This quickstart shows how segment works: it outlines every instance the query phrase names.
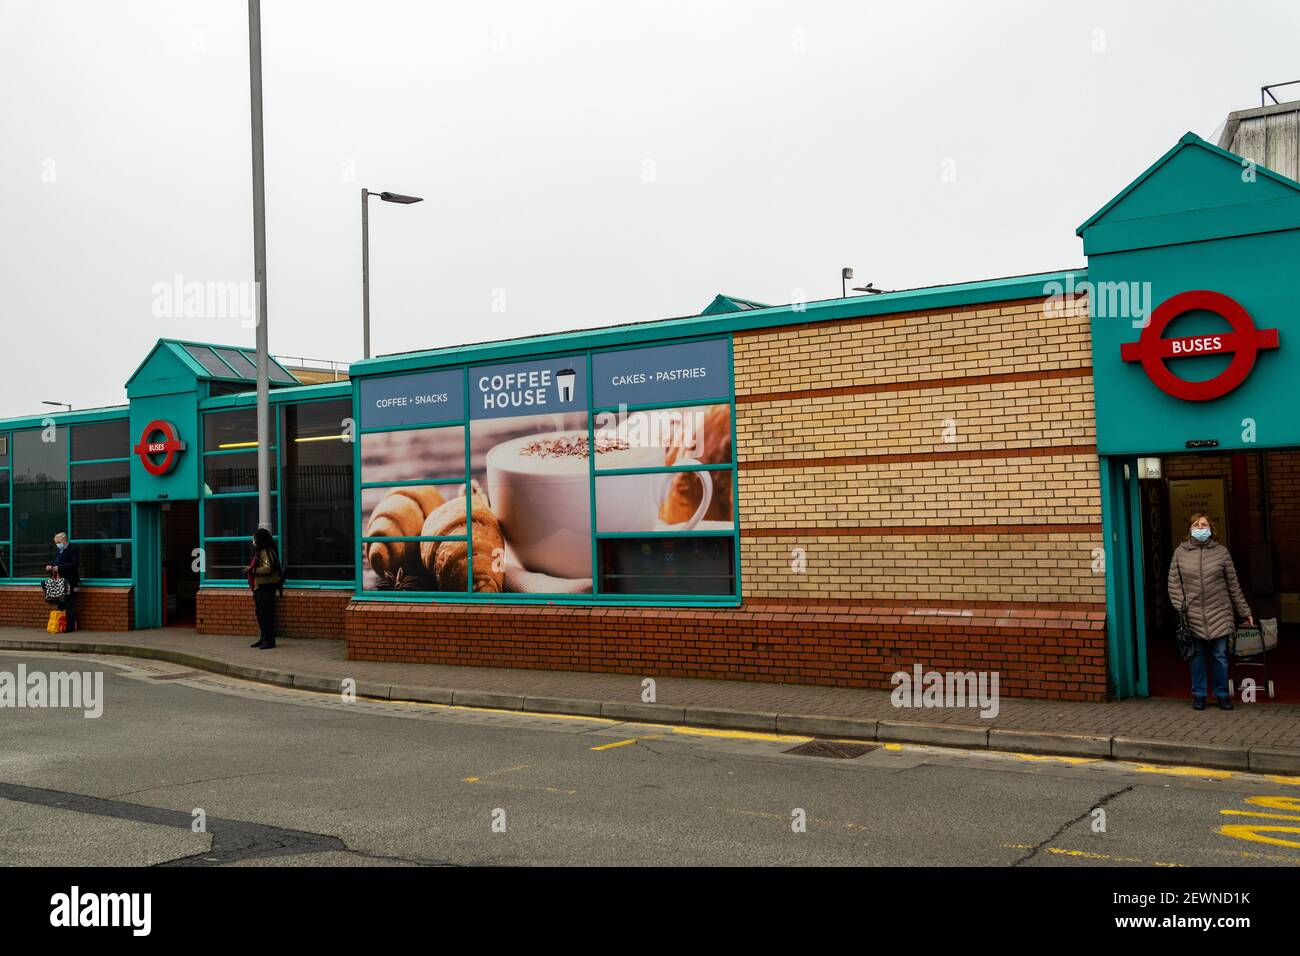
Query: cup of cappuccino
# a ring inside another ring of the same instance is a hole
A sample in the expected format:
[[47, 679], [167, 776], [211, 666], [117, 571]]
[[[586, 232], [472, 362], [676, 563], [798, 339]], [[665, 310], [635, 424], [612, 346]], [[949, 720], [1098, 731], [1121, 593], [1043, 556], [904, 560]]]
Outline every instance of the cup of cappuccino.
[[[589, 473], [590, 439], [585, 429], [521, 436], [495, 445], [486, 456], [487, 489], [490, 502], [514, 555], [526, 569], [564, 578], [591, 577], [592, 536]], [[666, 449], [656, 446], [634, 447], [625, 442], [598, 434], [596, 452], [597, 482], [619, 481], [617, 493], [597, 494], [597, 520], [600, 531], [652, 531], [674, 475], [669, 473], [599, 477], [600, 470], [663, 467]], [[697, 525], [711, 502], [712, 483], [704, 472], [698, 472], [704, 490], [699, 508], [683, 529]], [[694, 464], [692, 460], [680, 460], [676, 464]]]

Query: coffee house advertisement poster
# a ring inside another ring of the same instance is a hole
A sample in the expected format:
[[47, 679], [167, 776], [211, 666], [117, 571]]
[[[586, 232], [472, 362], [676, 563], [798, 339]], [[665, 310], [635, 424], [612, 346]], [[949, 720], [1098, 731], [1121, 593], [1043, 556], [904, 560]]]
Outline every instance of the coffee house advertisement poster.
[[[487, 508], [501, 541], [493, 560], [502, 572], [502, 592], [579, 595], [593, 592], [593, 516], [597, 533], [646, 536], [693, 530], [727, 532], [735, 529], [731, 408], [729, 395], [729, 343], [719, 340], [495, 364], [365, 380], [362, 384], [362, 525], [364, 537], [464, 534], [466, 482], [478, 509]], [[363, 585], [368, 589], [400, 588], [432, 592], [462, 590], [464, 580], [438, 576], [435, 544], [369, 541], [363, 544]], [[657, 406], [628, 411], [629, 404]]]

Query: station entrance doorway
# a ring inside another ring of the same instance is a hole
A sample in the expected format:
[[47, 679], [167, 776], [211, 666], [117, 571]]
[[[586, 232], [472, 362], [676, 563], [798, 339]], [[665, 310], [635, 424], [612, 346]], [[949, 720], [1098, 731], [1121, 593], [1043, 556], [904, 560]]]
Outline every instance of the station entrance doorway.
[[1139, 603], [1145, 628], [1146, 688], [1149, 696], [1190, 697], [1189, 666], [1178, 656], [1174, 636], [1178, 616], [1168, 597], [1167, 578], [1174, 549], [1187, 538], [1189, 515], [1199, 511], [1211, 516], [1219, 542], [1229, 548], [1243, 591], [1258, 622], [1277, 621], [1277, 647], [1252, 663], [1229, 658], [1229, 675], [1238, 701], [1244, 679], [1255, 681], [1257, 702], [1269, 703], [1268, 680], [1272, 682], [1275, 703], [1300, 703], [1300, 448], [1249, 452], [1179, 453], [1137, 459], [1138, 507], [1133, 531], [1141, 535], [1142, 594]]

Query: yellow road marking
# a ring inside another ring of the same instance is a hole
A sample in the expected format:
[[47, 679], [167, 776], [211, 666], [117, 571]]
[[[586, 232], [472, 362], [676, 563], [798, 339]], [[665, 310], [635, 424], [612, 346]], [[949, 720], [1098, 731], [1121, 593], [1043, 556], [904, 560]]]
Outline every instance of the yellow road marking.
[[1272, 819], [1285, 820], [1300, 823], [1300, 816], [1284, 814], [1279, 814], [1256, 811], [1249, 811], [1225, 809], [1221, 809], [1220, 813], [1224, 815], [1230, 815], [1251, 816]]
[[[1103, 861], [1140, 864], [1147, 865], [1144, 859], [1121, 857], [1087, 851], [1070, 849], [1058, 847], [1044, 847], [1041, 851], [1056, 855]], [[1186, 867], [1187, 864], [1157, 861], [1148, 865], [1166, 867]], [[1034, 849], [1032, 844], [1003, 844], [1003, 848], [1020, 849]]]
[[1288, 796], [1251, 796], [1245, 802], [1252, 805], [1268, 807], [1274, 809], [1282, 809], [1300, 812], [1300, 797]]
[[725, 730], [690, 726], [670, 725], [666, 728], [675, 734], [709, 737], [713, 738], [801, 743], [814, 739], [808, 736], [799, 736], [737, 730]]
[[1147, 764], [1131, 764], [1129, 768], [1136, 772], [1159, 774], [1174, 776], [1205, 777], [1216, 779], [1228, 779], [1234, 777], [1238, 774], [1234, 771], [1184, 766], [1162, 766]]
[[593, 751], [603, 751], [633, 744], [640, 740], [655, 739], [662, 739], [662, 735], [657, 734], [640, 737], [635, 737], [589, 748]]
[[[1025, 761], [1042, 762], [1055, 762], [1073, 765], [1086, 764], [1098, 762], [1099, 758], [1059, 755], [1045, 755], [1014, 752], [1004, 752], [1017, 759]], [[993, 753], [1002, 753], [997, 751], [989, 751]]]
[[1268, 826], [1254, 825], [1225, 825], [1217, 829], [1220, 834], [1234, 838], [1274, 845], [1300, 849], [1300, 840], [1288, 840], [1274, 837], [1264, 836], [1263, 833], [1286, 833], [1300, 835], [1300, 827], [1272, 825]]

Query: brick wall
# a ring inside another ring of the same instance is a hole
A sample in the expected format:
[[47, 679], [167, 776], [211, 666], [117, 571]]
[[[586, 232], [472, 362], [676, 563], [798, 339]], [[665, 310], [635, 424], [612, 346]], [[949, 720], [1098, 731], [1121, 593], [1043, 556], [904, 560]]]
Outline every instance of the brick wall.
[[[344, 631], [344, 613], [352, 596], [350, 590], [299, 588], [287, 588], [284, 597], [277, 602], [277, 635], [283, 637], [340, 639]], [[259, 633], [251, 593], [247, 587], [236, 588], [202, 588], [197, 595], [197, 631], [201, 634], [239, 634], [255, 636]]]
[[1106, 693], [1103, 575], [1093, 565], [1102, 541], [1088, 321], [1085, 307], [1047, 313], [1035, 299], [953, 310], [840, 320], [739, 333], [734, 338], [743, 604], [741, 610], [490, 607], [352, 602], [346, 613], [349, 657], [366, 659], [569, 669], [887, 687], [889, 674], [918, 662], [930, 669], [999, 669], [1006, 694], [1100, 700]]
[[888, 687], [890, 675], [919, 661], [939, 670], [998, 670], [1002, 694], [1095, 701], [1106, 674], [1104, 612], [1017, 610], [950, 612], [877, 607], [811, 608], [803, 603], [736, 610], [443, 605], [411, 605], [358, 601], [347, 608], [347, 646], [350, 659], [590, 671], [842, 686]]
[[[129, 587], [109, 587], [87, 586], [76, 589], [77, 624], [80, 630], [125, 631], [133, 628], [133, 589]], [[0, 625], [40, 628], [45, 629], [52, 606], [45, 603], [39, 584], [0, 586]]]

